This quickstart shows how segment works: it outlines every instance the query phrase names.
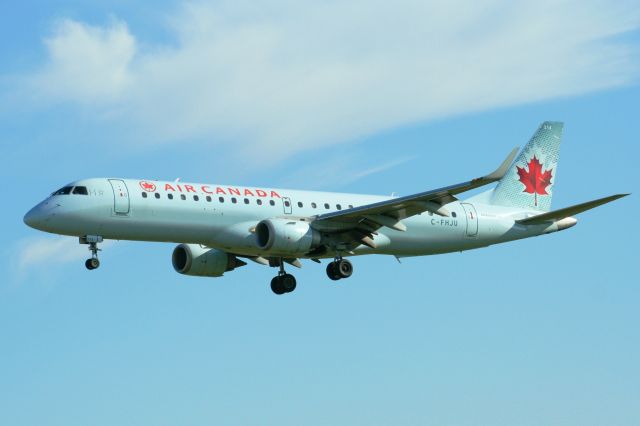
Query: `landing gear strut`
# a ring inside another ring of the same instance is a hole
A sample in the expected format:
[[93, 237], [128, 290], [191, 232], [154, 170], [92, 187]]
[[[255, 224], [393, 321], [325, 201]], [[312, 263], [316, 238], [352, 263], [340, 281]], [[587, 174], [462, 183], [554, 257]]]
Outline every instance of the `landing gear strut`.
[[350, 261], [341, 257], [342, 256], [337, 256], [334, 261], [329, 263], [326, 268], [327, 276], [331, 279], [335, 281], [345, 278], [347, 278], [351, 276], [353, 272], [353, 267]]
[[296, 280], [294, 276], [285, 272], [284, 267], [284, 263], [282, 259], [280, 259], [279, 271], [277, 276], [272, 279], [271, 284], [271, 288], [274, 293], [278, 295], [292, 292], [296, 287]]
[[98, 252], [102, 250], [98, 248], [98, 243], [102, 242], [103, 238], [100, 236], [86, 236], [79, 239], [80, 244], [86, 244], [90, 246], [88, 248], [91, 252], [91, 257], [85, 261], [85, 267], [89, 270], [97, 269], [100, 265], [100, 262], [98, 258]]

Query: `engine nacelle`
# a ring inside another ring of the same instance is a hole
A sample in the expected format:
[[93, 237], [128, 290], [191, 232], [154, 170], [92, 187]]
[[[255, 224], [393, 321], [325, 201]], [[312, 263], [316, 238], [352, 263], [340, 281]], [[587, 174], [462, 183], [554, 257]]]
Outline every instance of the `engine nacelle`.
[[321, 242], [321, 237], [320, 233], [310, 227], [309, 223], [299, 220], [279, 218], [281, 219], [269, 219], [263, 220], [257, 224], [255, 230], [258, 247], [262, 250], [269, 251], [280, 254], [291, 255], [301, 255], [319, 246]]
[[201, 246], [194, 244], [180, 244], [174, 250], [172, 256], [172, 263], [176, 272], [186, 275], [195, 276], [199, 276], [220, 277], [226, 272], [246, 264], [245, 262], [238, 260], [235, 256], [227, 254], [226, 252]]

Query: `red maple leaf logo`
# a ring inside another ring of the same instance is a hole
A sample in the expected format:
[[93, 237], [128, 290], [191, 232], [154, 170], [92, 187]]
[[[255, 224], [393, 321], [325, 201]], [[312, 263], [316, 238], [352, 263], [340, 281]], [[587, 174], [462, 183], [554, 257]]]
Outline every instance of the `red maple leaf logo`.
[[156, 188], [155, 184], [149, 182], [143, 181], [142, 180], [139, 184], [143, 190], [144, 190], [148, 192], [153, 192], [157, 189]]
[[534, 157], [528, 162], [528, 171], [516, 165], [520, 181], [526, 186], [523, 192], [534, 194], [535, 200], [535, 204], [537, 207], [537, 195], [548, 195], [546, 188], [551, 184], [552, 174], [552, 168], [542, 173], [542, 165], [534, 154]]

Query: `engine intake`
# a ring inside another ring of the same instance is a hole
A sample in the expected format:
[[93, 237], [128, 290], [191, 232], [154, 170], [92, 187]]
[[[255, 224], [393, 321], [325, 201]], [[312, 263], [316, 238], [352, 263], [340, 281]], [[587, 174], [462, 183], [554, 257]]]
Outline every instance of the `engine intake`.
[[258, 247], [262, 250], [269, 251], [275, 253], [289, 255], [299, 255], [304, 254], [320, 245], [321, 241], [321, 237], [320, 233], [310, 227], [309, 223], [303, 221], [291, 219], [266, 219], [258, 223], [255, 230], [257, 243]]
[[209, 248], [194, 244], [181, 244], [176, 246], [172, 254], [172, 264], [175, 271], [184, 275], [218, 277], [222, 276], [225, 272], [230, 271], [238, 267], [246, 265], [246, 263], [223, 251]]

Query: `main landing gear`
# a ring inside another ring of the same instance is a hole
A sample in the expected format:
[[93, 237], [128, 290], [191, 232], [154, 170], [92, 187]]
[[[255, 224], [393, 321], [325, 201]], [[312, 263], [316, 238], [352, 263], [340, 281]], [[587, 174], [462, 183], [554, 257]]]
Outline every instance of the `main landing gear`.
[[345, 278], [347, 278], [351, 276], [353, 272], [353, 266], [349, 260], [345, 259], [344, 260], [341, 256], [337, 256], [334, 261], [330, 262], [327, 266], [326, 270], [327, 276], [331, 279], [335, 281]]
[[284, 267], [284, 261], [280, 259], [279, 271], [277, 276], [272, 279], [271, 284], [271, 289], [275, 294], [280, 295], [292, 292], [296, 287], [296, 280], [294, 276], [285, 272]]
[[[272, 279], [271, 284], [271, 289], [275, 294], [280, 295], [292, 292], [296, 287], [296, 281], [295, 277], [284, 270], [284, 261], [280, 258], [279, 264], [274, 262], [270, 266], [279, 266], [279, 271], [277, 276]], [[328, 277], [334, 281], [350, 277], [353, 272], [353, 265], [349, 260], [345, 259], [338, 255], [334, 260], [328, 264], [326, 269]]]
[[85, 261], [85, 265], [88, 270], [92, 270], [96, 269], [100, 266], [100, 262], [98, 258], [98, 252], [102, 250], [98, 248], [98, 243], [102, 242], [103, 238], [100, 236], [87, 236], [81, 237], [79, 239], [80, 244], [86, 244], [90, 247], [87, 248], [91, 251], [91, 257]]

